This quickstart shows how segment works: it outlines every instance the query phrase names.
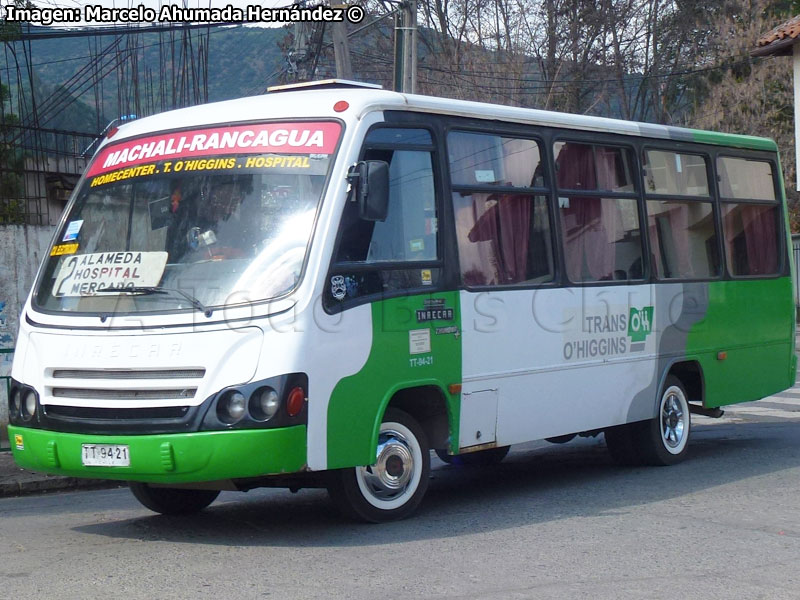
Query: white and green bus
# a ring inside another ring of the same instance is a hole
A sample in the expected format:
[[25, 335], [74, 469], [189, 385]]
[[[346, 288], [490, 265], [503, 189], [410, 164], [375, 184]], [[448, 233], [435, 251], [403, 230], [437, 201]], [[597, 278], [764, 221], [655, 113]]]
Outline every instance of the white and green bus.
[[188, 108], [129, 122], [108, 132], [71, 199], [24, 309], [12, 374], [9, 433], [16, 462], [24, 468], [73, 476], [125, 480], [144, 506], [161, 513], [190, 513], [208, 506], [221, 491], [264, 487], [325, 487], [347, 515], [373, 522], [402, 518], [419, 506], [428, 486], [432, 450], [447, 462], [498, 462], [512, 444], [603, 433], [612, 457], [622, 464], [670, 465], [686, 457], [692, 414], [719, 415], [719, 406], [758, 399], [792, 386], [795, 379], [793, 290], [786, 205], [776, 144], [766, 139], [397, 93], [334, 81], [274, 91], [263, 96]]

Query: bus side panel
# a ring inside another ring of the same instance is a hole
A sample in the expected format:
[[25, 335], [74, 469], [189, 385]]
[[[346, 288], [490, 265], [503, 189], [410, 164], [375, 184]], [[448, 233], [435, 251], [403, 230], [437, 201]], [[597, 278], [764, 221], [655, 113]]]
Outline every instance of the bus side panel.
[[[693, 326], [688, 336], [687, 353], [698, 357], [703, 371], [705, 387], [705, 406], [711, 407], [756, 400], [793, 386], [792, 360], [794, 347], [793, 332], [794, 306], [791, 278], [782, 277], [777, 279], [720, 281], [709, 283], [708, 311], [705, 319]], [[726, 357], [718, 356], [720, 352], [726, 353]]]
[[[669, 303], [656, 302], [654, 286], [646, 284], [528, 290], [502, 290], [487, 292], [462, 292], [464, 394], [495, 390], [497, 399], [496, 443], [506, 445], [610, 426], [653, 416], [657, 381], [658, 322], [665, 322]], [[640, 411], [644, 416], [632, 417], [632, 405], [640, 396], [646, 404]]]
[[377, 301], [372, 304], [373, 343], [366, 364], [358, 373], [341, 379], [334, 388], [328, 405], [327, 434], [328, 447], [327, 466], [331, 469], [374, 463], [378, 428], [387, 405], [396, 391], [416, 386], [437, 386], [447, 400], [451, 436], [458, 436], [459, 396], [447, 393], [448, 385], [461, 383], [461, 324], [458, 292], [441, 292]]

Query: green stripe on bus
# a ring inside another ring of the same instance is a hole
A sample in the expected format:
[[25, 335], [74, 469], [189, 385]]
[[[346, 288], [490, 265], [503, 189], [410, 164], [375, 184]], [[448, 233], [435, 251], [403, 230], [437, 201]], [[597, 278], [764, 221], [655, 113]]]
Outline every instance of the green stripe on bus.
[[[387, 405], [399, 390], [432, 386], [446, 399], [451, 438], [457, 440], [460, 403], [460, 394], [449, 394], [448, 385], [461, 383], [461, 325], [459, 295], [456, 291], [411, 296], [373, 302], [372, 307], [373, 337], [370, 355], [361, 371], [338, 382], [330, 398], [327, 423], [328, 467], [332, 469], [374, 463], [379, 425]], [[425, 335], [429, 335], [430, 351], [425, 353]]]
[[749, 136], [698, 130], [691, 130], [694, 136], [694, 142], [756, 150], [773, 151], [778, 151], [777, 144], [771, 139], [753, 136]]
[[[255, 477], [263, 475], [296, 472], [306, 465], [306, 425], [292, 427], [260, 430], [239, 430], [157, 435], [102, 435], [76, 434], [9, 426], [9, 433], [15, 460], [20, 467], [42, 472], [86, 478], [129, 480], [157, 483], [184, 483]], [[120, 444], [129, 446], [130, 467], [86, 467], [82, 465], [82, 444]]]
[[794, 374], [792, 370], [794, 345], [793, 334], [793, 317], [794, 313], [791, 278], [784, 277], [764, 280], [739, 280], [712, 282], [708, 284], [708, 308], [704, 318], [692, 327], [687, 340], [687, 356], [698, 360], [701, 366], [705, 384], [705, 406], [712, 407], [758, 399], [778, 392], [794, 385]]

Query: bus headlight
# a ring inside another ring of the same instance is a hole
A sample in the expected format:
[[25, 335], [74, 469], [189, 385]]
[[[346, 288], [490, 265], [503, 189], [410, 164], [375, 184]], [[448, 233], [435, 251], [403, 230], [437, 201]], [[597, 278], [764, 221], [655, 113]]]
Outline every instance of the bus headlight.
[[36, 414], [37, 404], [37, 400], [35, 392], [32, 390], [26, 390], [20, 407], [20, 413], [24, 421], [28, 422], [32, 420]]
[[267, 421], [275, 415], [280, 405], [280, 399], [277, 392], [272, 387], [264, 387], [259, 389], [251, 396], [249, 410], [252, 417], [259, 421]]
[[220, 421], [229, 424], [234, 424], [243, 418], [246, 412], [247, 407], [247, 403], [243, 394], [237, 391], [230, 391], [217, 403], [217, 415]]
[[202, 406], [209, 406], [204, 411], [203, 421], [199, 426], [202, 431], [241, 429], [275, 429], [308, 424], [307, 400], [308, 396], [308, 375], [300, 372], [273, 376], [222, 389], [208, 398]]

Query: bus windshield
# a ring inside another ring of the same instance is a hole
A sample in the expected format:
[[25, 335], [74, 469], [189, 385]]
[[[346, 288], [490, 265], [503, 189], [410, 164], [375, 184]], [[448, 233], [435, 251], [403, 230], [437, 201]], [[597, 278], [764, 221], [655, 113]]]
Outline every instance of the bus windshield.
[[[137, 140], [105, 149], [96, 157], [44, 265], [34, 296], [34, 303], [43, 310], [110, 314], [186, 310], [193, 305], [212, 307], [257, 302], [282, 296], [293, 290], [298, 283], [340, 129], [337, 123], [278, 124], [184, 132]], [[179, 293], [144, 293], [154, 289]]]

